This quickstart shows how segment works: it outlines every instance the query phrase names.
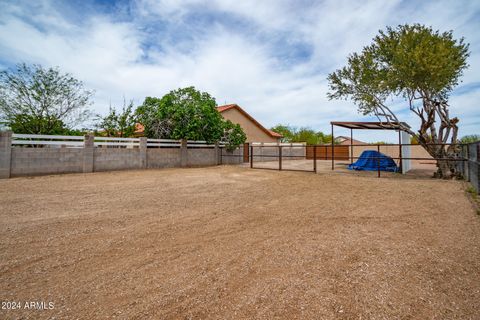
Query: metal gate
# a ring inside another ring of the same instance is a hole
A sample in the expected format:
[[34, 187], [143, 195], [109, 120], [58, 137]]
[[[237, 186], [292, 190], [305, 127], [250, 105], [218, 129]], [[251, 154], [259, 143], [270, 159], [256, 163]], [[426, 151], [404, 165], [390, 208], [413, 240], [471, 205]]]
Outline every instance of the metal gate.
[[316, 172], [316, 154], [313, 154], [313, 158], [307, 157], [308, 148], [311, 148], [302, 143], [283, 143], [279, 144], [273, 143], [251, 143], [249, 152], [250, 168], [255, 169], [284, 170], [295, 171]]
[[249, 157], [250, 151], [249, 153], [250, 147], [250, 143], [244, 143], [243, 148], [243, 161], [244, 163], [248, 163], [249, 161]]

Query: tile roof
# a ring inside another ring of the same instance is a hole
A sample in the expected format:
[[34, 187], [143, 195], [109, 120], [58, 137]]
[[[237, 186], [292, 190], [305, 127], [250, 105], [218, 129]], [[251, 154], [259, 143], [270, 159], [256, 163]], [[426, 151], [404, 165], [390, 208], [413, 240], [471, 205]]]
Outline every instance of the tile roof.
[[144, 126], [142, 124], [138, 123], [135, 124], [135, 129], [134, 133], [143, 133], [144, 131]]
[[238, 105], [234, 104], [227, 104], [229, 105], [218, 106], [217, 109], [220, 112], [222, 112], [235, 107], [236, 106]]
[[284, 137], [280, 134], [271, 130], [268, 130], [272, 136], [281, 138]]

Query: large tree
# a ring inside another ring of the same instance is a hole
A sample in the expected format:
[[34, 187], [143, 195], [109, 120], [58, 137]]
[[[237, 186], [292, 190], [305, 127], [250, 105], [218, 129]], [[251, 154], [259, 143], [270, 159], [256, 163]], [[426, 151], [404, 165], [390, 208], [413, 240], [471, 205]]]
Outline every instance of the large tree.
[[[460, 150], [457, 139], [459, 118], [451, 117], [448, 102], [449, 95], [468, 66], [467, 61], [469, 54], [468, 47], [463, 38], [455, 40], [451, 31], [442, 33], [419, 24], [401, 25], [396, 28], [389, 27], [374, 38], [372, 44], [363, 48], [362, 52], [350, 54], [346, 66], [328, 75], [330, 87], [329, 99], [350, 98], [358, 107], [359, 111], [365, 115], [374, 114], [381, 122], [388, 123], [395, 122], [418, 141], [433, 158], [456, 159]], [[401, 98], [405, 100], [409, 108], [419, 119], [421, 123], [420, 127], [416, 132], [400, 121], [396, 115], [386, 103], [392, 98]], [[448, 178], [461, 175], [455, 161], [442, 160], [437, 162], [436, 177]]]
[[206, 141], [210, 143], [226, 140], [230, 149], [236, 147], [245, 141], [245, 137], [241, 128], [225, 121], [216, 108], [216, 101], [209, 93], [197, 91], [194, 87], [188, 87], [171, 91], [161, 98], [147, 97], [142, 105], [137, 108], [138, 121], [145, 127], [145, 135], [150, 138], [181, 139]]
[[0, 122], [9, 127], [17, 133], [42, 134], [59, 134], [68, 133], [70, 129], [80, 124], [89, 118], [90, 114], [88, 108], [92, 92], [84, 89], [83, 83], [70, 75], [61, 73], [58, 68], [51, 68], [45, 69], [39, 65], [30, 66], [25, 64], [18, 64], [15, 70], [7, 70], [0, 72]]
[[104, 117], [100, 117], [100, 121], [96, 126], [103, 131], [107, 136], [118, 137], [129, 137], [134, 135], [136, 127], [137, 121], [137, 117], [133, 105], [133, 100], [128, 105], [125, 100], [125, 98], [121, 110], [117, 111], [117, 109], [111, 106], [110, 106], [108, 114]]

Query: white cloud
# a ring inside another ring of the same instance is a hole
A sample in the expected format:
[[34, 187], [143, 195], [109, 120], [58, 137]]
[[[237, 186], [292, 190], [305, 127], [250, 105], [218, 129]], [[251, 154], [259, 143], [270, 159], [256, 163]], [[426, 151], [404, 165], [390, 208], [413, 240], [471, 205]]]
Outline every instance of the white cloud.
[[[355, 4], [349, 1], [336, 1], [330, 0], [306, 3], [289, 1], [242, 1], [220, 0], [204, 2], [199, 0], [143, 0], [131, 5], [132, 13], [128, 18], [115, 16], [115, 11], [109, 14], [93, 12], [73, 19], [46, 0], [34, 7], [11, 2], [2, 6], [0, 16], [0, 66], [21, 61], [59, 67], [84, 81], [87, 87], [96, 89], [95, 112], [106, 112], [109, 102], [120, 104], [124, 96], [140, 104], [145, 96], [161, 96], [171, 89], [191, 85], [215, 95], [218, 103], [238, 103], [267, 126], [285, 123], [328, 131], [330, 120], [355, 120], [366, 119], [356, 112], [356, 108], [350, 101], [328, 101], [326, 75], [345, 62], [348, 54], [368, 44], [377, 31], [387, 25], [420, 22], [444, 30], [454, 29], [456, 36], [465, 35], [472, 48], [471, 69], [465, 73], [464, 86], [478, 82], [480, 38], [476, 31], [479, 26], [473, 19], [478, 10], [476, 5], [466, 2], [461, 5], [448, 2], [405, 3], [400, 1], [367, 1]], [[480, 116], [476, 110], [479, 93], [478, 89], [452, 97], [452, 108], [459, 117], [469, 117], [462, 132], [466, 134], [478, 131]], [[410, 115], [401, 120], [416, 121]], [[463, 11], [463, 5], [468, 6], [468, 11]]]

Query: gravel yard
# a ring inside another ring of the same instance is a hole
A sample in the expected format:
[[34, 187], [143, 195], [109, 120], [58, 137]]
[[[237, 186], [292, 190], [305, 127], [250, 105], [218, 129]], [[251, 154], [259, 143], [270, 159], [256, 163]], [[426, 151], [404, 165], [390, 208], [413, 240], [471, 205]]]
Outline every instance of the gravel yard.
[[[462, 182], [418, 178], [366, 175], [255, 170], [236, 166], [221, 166], [207, 168], [151, 170], [49, 176], [0, 180], [0, 272], [2, 308], [0, 318], [65, 319], [305, 319], [478, 319], [480, 295], [480, 219], [466, 196]], [[48, 310], [25, 308], [25, 302], [43, 302]], [[12, 302], [20, 302], [21, 308], [11, 311]]]

